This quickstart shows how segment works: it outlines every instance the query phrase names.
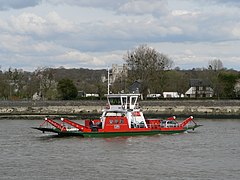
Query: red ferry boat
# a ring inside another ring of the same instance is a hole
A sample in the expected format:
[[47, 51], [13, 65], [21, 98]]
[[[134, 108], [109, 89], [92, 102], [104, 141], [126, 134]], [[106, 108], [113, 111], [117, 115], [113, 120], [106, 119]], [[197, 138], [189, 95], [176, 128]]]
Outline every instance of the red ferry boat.
[[140, 109], [138, 102], [139, 94], [108, 94], [107, 97], [107, 107], [103, 111], [102, 115], [100, 119], [90, 120], [85, 120], [83, 124], [80, 124], [65, 118], [61, 118], [61, 124], [49, 118], [45, 118], [45, 121], [38, 127], [32, 127], [35, 129], [39, 130], [43, 132], [52, 132], [62, 136], [68, 136], [97, 137], [127, 136], [144, 135], [167, 134], [180, 133], [184, 132], [188, 130], [193, 130], [202, 125], [199, 125], [194, 121], [192, 115], [180, 123], [177, 121], [175, 116], [169, 118], [165, 120], [157, 119], [145, 119], [143, 113]]

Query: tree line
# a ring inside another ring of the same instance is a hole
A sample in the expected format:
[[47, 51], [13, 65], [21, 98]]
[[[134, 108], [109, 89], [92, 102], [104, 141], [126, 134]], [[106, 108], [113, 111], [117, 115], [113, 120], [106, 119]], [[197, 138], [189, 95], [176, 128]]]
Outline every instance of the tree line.
[[[240, 98], [240, 90], [237, 84], [240, 80], [240, 72], [232, 69], [227, 69], [223, 67], [222, 61], [218, 59], [211, 60], [210, 59], [206, 68], [194, 68], [190, 70], [182, 70], [176, 66], [173, 70], [174, 61], [166, 55], [158, 52], [153, 48], [151, 48], [146, 45], [141, 45], [136, 48], [127, 52], [123, 57], [127, 65], [128, 69], [127, 75], [123, 74], [116, 79], [111, 85], [111, 92], [113, 93], [128, 92], [128, 87], [135, 81], [139, 81], [141, 84], [141, 92], [145, 97], [150, 93], [161, 94], [165, 91], [177, 92], [184, 94], [189, 88], [189, 83], [190, 79], [201, 79], [209, 81], [214, 91], [214, 98]], [[106, 78], [108, 73], [106, 69], [95, 70], [79, 68], [80, 69], [51, 68], [46, 67], [44, 68], [39, 68], [31, 72], [27, 72], [20, 69], [16, 69], [10, 68], [6, 71], [0, 71], [0, 99], [5, 100], [30, 100], [35, 95], [39, 96], [42, 100], [71, 99], [81, 98], [78, 96], [79, 91], [98, 94], [101, 99], [107, 92], [107, 83]]]
[[133, 81], [138, 80], [141, 82], [141, 93], [146, 97], [150, 93], [157, 94], [161, 94], [165, 91], [173, 92], [177, 92], [181, 94], [185, 94], [185, 93], [190, 87], [189, 83], [191, 79], [201, 79], [209, 82], [214, 91], [214, 98], [240, 98], [240, 72], [232, 69], [227, 69], [223, 67], [223, 62], [219, 59], [214, 59], [209, 61], [206, 68], [194, 68], [190, 70], [180, 70], [179, 66], [173, 69], [173, 60], [166, 55], [158, 52], [154, 49], [145, 45], [141, 45], [134, 49], [127, 52], [124, 58], [129, 68], [128, 71], [128, 75], [123, 81], [123, 78], [119, 78], [117, 82], [113, 85], [115, 92], [118, 92], [125, 87], [125, 84], [131, 84]]

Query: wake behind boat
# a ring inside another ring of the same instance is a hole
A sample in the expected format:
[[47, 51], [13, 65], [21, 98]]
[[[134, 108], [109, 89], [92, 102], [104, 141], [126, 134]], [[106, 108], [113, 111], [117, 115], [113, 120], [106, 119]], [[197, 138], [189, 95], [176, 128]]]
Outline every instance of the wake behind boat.
[[32, 127], [35, 129], [39, 130], [43, 132], [50, 132], [55, 133], [62, 136], [70, 136], [95, 137], [101, 137], [124, 136], [146, 135], [165, 134], [181, 133], [189, 130], [193, 130], [200, 126], [194, 121], [192, 115], [180, 123], [177, 121], [175, 116], [169, 118], [165, 120], [157, 119], [145, 119], [143, 113], [140, 109], [138, 102], [140, 94], [107, 94], [107, 100], [108, 102], [106, 107], [103, 111], [102, 115], [100, 119], [90, 120], [85, 120], [84, 124], [80, 124], [65, 118], [61, 118], [61, 123], [55, 121], [49, 118], [45, 118], [45, 121], [38, 127]]

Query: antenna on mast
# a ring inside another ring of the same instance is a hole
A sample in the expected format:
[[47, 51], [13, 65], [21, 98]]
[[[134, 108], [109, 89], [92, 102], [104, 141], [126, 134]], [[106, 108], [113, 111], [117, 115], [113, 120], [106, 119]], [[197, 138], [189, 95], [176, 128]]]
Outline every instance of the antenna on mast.
[[109, 96], [110, 92], [110, 77], [109, 66], [108, 68], [108, 77], [107, 75], [108, 79], [107, 77], [108, 81], [108, 89], [107, 93]]

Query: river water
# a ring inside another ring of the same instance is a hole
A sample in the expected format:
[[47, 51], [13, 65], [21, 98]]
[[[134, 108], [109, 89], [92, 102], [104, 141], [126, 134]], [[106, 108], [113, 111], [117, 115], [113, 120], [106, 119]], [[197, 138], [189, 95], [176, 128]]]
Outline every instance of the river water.
[[184, 180], [200, 179], [235, 180], [240, 179], [240, 120], [233, 120], [227, 119], [223, 120], [197, 119], [196, 121], [204, 126], [197, 129], [193, 132], [171, 135], [164, 135], [129, 137], [99, 138], [61, 137], [61, 138], [47, 134], [43, 134], [39, 131], [29, 128], [33, 126], [38, 126], [43, 122], [38, 120], [0, 120], [0, 180], [23, 179], [23, 180], [46, 179], [51, 180], [60, 179], [122, 179], [128, 179], [159, 180], [157, 179]]

